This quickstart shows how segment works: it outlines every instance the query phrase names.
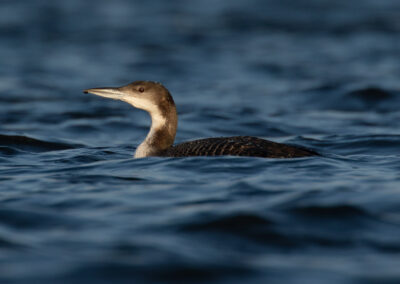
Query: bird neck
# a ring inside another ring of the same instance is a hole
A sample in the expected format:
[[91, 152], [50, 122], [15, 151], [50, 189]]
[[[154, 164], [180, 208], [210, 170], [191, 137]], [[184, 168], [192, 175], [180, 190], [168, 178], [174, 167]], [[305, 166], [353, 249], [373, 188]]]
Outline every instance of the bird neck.
[[153, 110], [149, 112], [152, 122], [150, 130], [146, 138], [138, 147], [135, 153], [135, 158], [139, 158], [151, 156], [156, 156], [173, 145], [177, 129], [177, 114], [175, 105], [171, 105], [167, 108], [160, 108], [158, 107]]

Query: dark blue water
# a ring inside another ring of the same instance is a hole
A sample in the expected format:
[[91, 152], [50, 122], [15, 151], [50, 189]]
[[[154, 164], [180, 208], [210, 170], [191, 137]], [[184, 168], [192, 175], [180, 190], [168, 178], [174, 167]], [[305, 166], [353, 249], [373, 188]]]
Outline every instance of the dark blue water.
[[[0, 7], [0, 283], [390, 283], [400, 283], [400, 2], [395, 0], [366, 1], [266, 1], [262, 0], [232, 1], [213, 0], [179, 1], [78, 1], [20, 1], [2, 0]], [[150, 124], [148, 115], [126, 104], [82, 93], [85, 88], [122, 85], [135, 80], [155, 80], [167, 85], [174, 97], [180, 117], [177, 142], [212, 136], [250, 135], [312, 148], [324, 156], [298, 159], [269, 159], [237, 157], [200, 158], [132, 158], [135, 148], [144, 138]]]

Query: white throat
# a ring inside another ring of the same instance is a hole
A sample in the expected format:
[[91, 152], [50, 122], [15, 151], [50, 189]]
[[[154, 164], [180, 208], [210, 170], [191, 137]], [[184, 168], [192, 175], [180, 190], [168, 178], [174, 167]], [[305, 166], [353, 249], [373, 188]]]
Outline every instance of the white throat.
[[161, 116], [160, 114], [153, 114], [155, 115], [151, 115], [152, 122], [150, 130], [146, 138], [137, 148], [134, 155], [134, 158], [141, 158], [151, 156], [155, 156], [158, 151], [158, 149], [155, 144], [155, 140], [157, 139], [156, 134], [164, 128], [166, 124], [166, 118]]
[[174, 141], [177, 127], [177, 115], [175, 105], [169, 105], [167, 111], [162, 112], [158, 106], [146, 100], [141, 100], [137, 98], [128, 98], [124, 100], [137, 108], [145, 110], [150, 114], [152, 123], [151, 122], [151, 127], [149, 132], [145, 139], [137, 148], [134, 155], [135, 158], [140, 158], [159, 155], [164, 150], [172, 146]]

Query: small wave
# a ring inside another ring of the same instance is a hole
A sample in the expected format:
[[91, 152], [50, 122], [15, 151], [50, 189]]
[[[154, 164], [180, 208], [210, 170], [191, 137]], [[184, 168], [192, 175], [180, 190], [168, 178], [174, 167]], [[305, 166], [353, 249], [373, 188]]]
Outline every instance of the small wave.
[[229, 231], [241, 231], [244, 229], [248, 229], [252, 227], [267, 226], [273, 223], [269, 220], [260, 216], [252, 214], [238, 214], [234, 215], [226, 216], [203, 222], [197, 223], [193, 223], [183, 227], [188, 231], [202, 230], [206, 230]]
[[346, 94], [349, 97], [353, 97], [361, 100], [370, 102], [371, 101], [378, 101], [390, 99], [393, 97], [393, 94], [388, 91], [382, 89], [377, 87], [366, 87], [368, 88], [364, 88], [352, 91]]
[[322, 218], [331, 217], [341, 219], [341, 218], [350, 217], [366, 216], [370, 214], [357, 207], [349, 205], [336, 205], [334, 206], [308, 206], [298, 207], [292, 210], [294, 213], [298, 214], [322, 217]]
[[6, 248], [19, 249], [27, 247], [23, 244], [15, 241], [16, 240], [11, 240], [10, 238], [6, 238], [3, 236], [1, 236], [0, 239], [0, 249], [8, 249]]
[[[195, 283], [215, 283], [215, 281], [223, 277], [226, 279], [228, 275], [234, 279], [253, 272], [252, 269], [245, 265], [232, 262], [226, 263], [220, 263], [214, 262], [213, 265], [209, 265], [189, 259], [185, 258], [178, 254], [167, 253], [161, 250], [147, 249], [142, 253], [151, 253], [154, 255], [152, 260], [153, 264], [150, 266], [146, 265], [146, 257], [140, 261], [128, 262], [124, 263], [115, 261], [112, 257], [108, 260], [94, 261], [72, 269], [61, 276], [65, 283], [74, 283], [78, 279], [89, 279], [93, 282], [98, 283]], [[32, 282], [58, 282], [53, 279], [46, 278], [39, 281]], [[135, 255], [140, 255], [141, 251], [135, 250]]]
[[337, 154], [374, 154], [389, 155], [398, 154], [398, 147], [400, 140], [400, 135], [367, 135], [363, 136], [359, 135], [358, 136], [352, 135], [334, 135], [325, 137], [324, 141], [319, 141], [315, 140], [311, 143], [315, 147], [321, 147], [325, 150], [329, 150], [328, 149]]
[[18, 154], [19, 152], [18, 150], [11, 147], [1, 146], [0, 147], [0, 154], [6, 156], [12, 156]]
[[[369, 111], [380, 112], [397, 111], [400, 100], [399, 92], [396, 90], [383, 88], [375, 86], [366, 86], [354, 88], [355, 87], [346, 87], [339, 83], [333, 84], [326, 83], [303, 91], [303, 99], [307, 100], [302, 102], [302, 105], [311, 106], [314, 110], [315, 108], [344, 111]], [[326, 93], [322, 100], [321, 93]]]
[[398, 96], [395, 96], [395, 92], [390, 90], [383, 89], [378, 87], [364, 87], [366, 88], [355, 89], [341, 93], [339, 97], [337, 102], [333, 104], [337, 109], [350, 110], [365, 111], [372, 110], [380, 112], [393, 111], [397, 111], [399, 103]]
[[[84, 175], [80, 174], [79, 177], [79, 183], [96, 184], [107, 182], [109, 183], [113, 183], [117, 184], [122, 181], [131, 182], [143, 181], [145, 179], [142, 179], [138, 177], [126, 177], [122, 176], [106, 175], [94, 175], [96, 174], [90, 175], [91, 174]], [[69, 180], [69, 182], [73, 183], [77, 183], [76, 178], [77, 180], [77, 176], [73, 175], [69, 175], [71, 176], [63, 177]], [[67, 172], [70, 170], [66, 169], [65, 171]]]
[[68, 217], [64, 216], [60, 216], [54, 215], [50, 213], [37, 211], [28, 209], [23, 210], [11, 208], [4, 208], [4, 206], [0, 210], [0, 224], [7, 227], [12, 228], [39, 229], [55, 228], [59, 227], [68, 228], [66, 227], [75, 228], [79, 225], [78, 224], [75, 219]]
[[58, 142], [52, 142], [44, 141], [32, 138], [25, 136], [10, 135], [6, 135], [0, 134], [0, 145], [8, 148], [2, 148], [8, 150], [9, 154], [11, 150], [9, 150], [13, 148], [15, 149], [28, 151], [33, 152], [41, 152], [61, 150], [74, 149], [80, 145], [75, 145], [66, 143]]

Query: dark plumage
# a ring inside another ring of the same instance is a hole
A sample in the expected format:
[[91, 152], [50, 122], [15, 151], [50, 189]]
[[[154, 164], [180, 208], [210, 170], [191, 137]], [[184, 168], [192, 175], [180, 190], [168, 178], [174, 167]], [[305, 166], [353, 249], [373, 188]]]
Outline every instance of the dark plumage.
[[219, 156], [223, 155], [240, 156], [265, 157], [272, 158], [294, 158], [318, 155], [316, 152], [309, 150], [270, 141], [267, 140], [249, 136], [236, 136], [234, 137], [228, 137], [208, 138], [181, 143], [171, 147], [160, 153], [160, 156], [176, 157], [197, 156]]

